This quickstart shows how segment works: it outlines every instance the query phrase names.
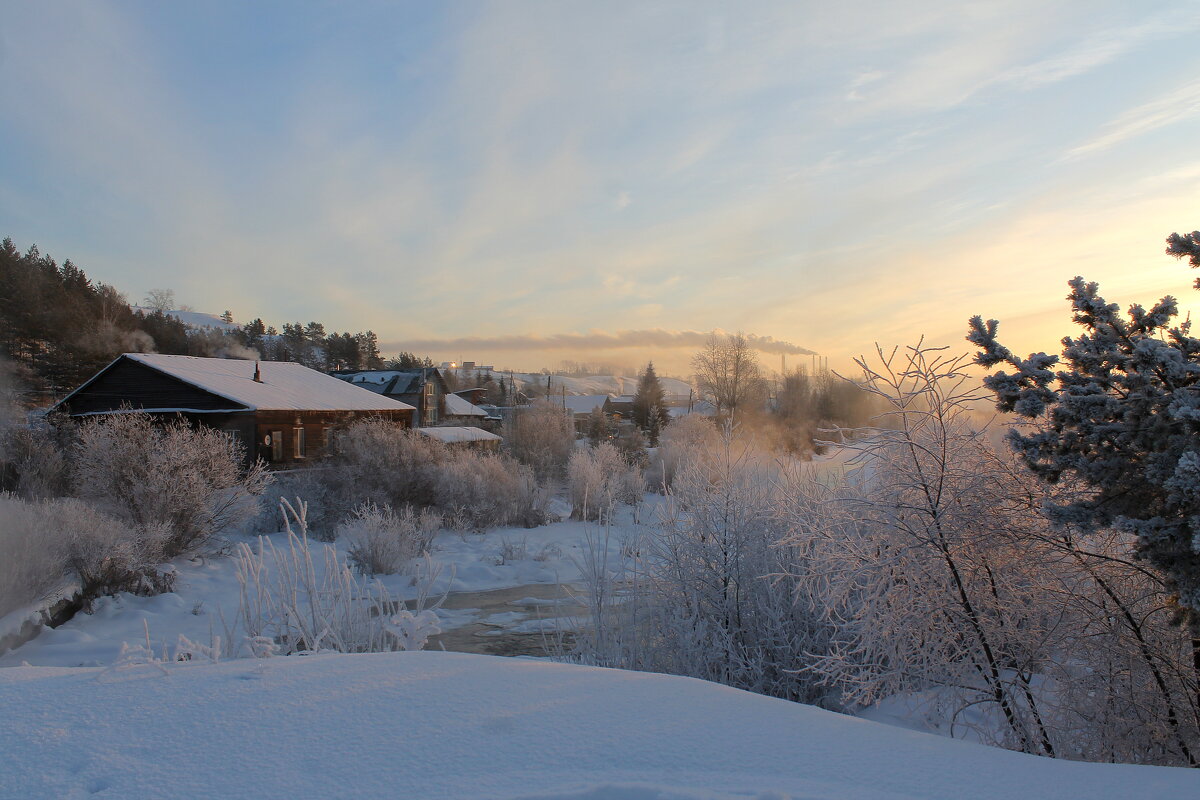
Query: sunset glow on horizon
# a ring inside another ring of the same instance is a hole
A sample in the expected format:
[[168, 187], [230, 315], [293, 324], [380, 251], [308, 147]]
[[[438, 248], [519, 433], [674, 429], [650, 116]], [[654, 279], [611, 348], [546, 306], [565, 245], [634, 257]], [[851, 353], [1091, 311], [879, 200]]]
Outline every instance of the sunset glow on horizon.
[[974, 313], [1001, 320], [1002, 339], [1015, 351], [1049, 350], [1072, 331], [1066, 281], [1081, 274], [1122, 306], [1175, 295], [1185, 313], [1200, 309], [1189, 268], [1162, 253], [1167, 234], [1200, 228], [1200, 57], [1189, 44], [1200, 26], [1200, 8], [1189, 2], [1057, 2], [777, 4], [365, 3], [350, 6], [282, 3], [10, 2], [0, 44], [0, 235], [75, 263], [136, 301], [152, 288], [172, 288], [181, 304], [244, 321], [322, 321], [329, 330], [375, 330], [383, 350], [530, 370], [569, 360], [639, 365], [652, 358], [665, 374], [685, 374], [698, 337], [717, 328], [759, 336], [764, 366], [806, 362], [815, 351], [843, 370], [854, 355], [920, 338], [966, 351], [966, 320]]

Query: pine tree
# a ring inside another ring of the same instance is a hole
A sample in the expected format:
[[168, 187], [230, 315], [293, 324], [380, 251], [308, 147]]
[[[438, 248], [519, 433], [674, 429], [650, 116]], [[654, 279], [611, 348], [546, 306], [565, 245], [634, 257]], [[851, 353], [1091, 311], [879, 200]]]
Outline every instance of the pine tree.
[[373, 331], [369, 330], [355, 335], [358, 351], [358, 368], [369, 369], [382, 369], [384, 365], [378, 346], [378, 337]]
[[638, 386], [633, 399], [633, 420], [638, 427], [646, 433], [651, 447], [658, 446], [658, 439], [662, 429], [669, 421], [669, 413], [666, 406], [664, 391], [651, 361], [639, 378]]
[[[1189, 623], [1195, 671], [1200, 675], [1200, 340], [1190, 335], [1190, 320], [1171, 326], [1179, 308], [1174, 297], [1166, 296], [1149, 310], [1133, 304], [1126, 315], [1099, 295], [1098, 285], [1077, 277], [1069, 282], [1074, 321], [1085, 329], [1078, 338], [1064, 338], [1063, 369], [1053, 370], [1060, 357], [1038, 352], [1022, 359], [996, 341], [998, 321], [971, 318], [968, 339], [983, 350], [975, 359], [983, 367], [1009, 364], [1016, 372], [997, 372], [985, 379], [985, 385], [996, 394], [998, 408], [1039, 422], [1032, 432], [1009, 431], [1009, 442], [1035, 474], [1050, 483], [1073, 478], [1089, 491], [1080, 499], [1046, 508], [1057, 525], [1089, 531], [1111, 526], [1136, 535], [1136, 554], [1157, 568], [1175, 592], [1181, 621]], [[1189, 258], [1192, 267], [1200, 267], [1200, 232], [1168, 238], [1167, 254]]]

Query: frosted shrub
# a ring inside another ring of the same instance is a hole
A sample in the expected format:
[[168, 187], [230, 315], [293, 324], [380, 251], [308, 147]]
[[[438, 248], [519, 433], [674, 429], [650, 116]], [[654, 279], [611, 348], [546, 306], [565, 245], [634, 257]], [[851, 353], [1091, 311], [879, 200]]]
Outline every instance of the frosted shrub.
[[80, 425], [74, 449], [75, 494], [141, 531], [164, 525], [168, 533], [163, 544], [163, 557], [171, 558], [206, 537], [252, 517], [257, 510], [257, 496], [270, 479], [261, 463], [245, 470], [241, 445], [226, 434], [208, 428], [193, 428], [181, 421], [161, 423], [142, 413], [130, 413], [92, 419]]
[[531, 469], [506, 456], [447, 446], [420, 434], [382, 421], [368, 420], [354, 424], [336, 434], [330, 466], [319, 474], [328, 485], [327, 505], [348, 513], [365, 501], [379, 506], [433, 508], [440, 511], [446, 523], [460, 529], [481, 530], [489, 527], [518, 524], [530, 527], [545, 523], [545, 500]]
[[648, 465], [647, 436], [633, 424], [624, 424], [619, 426], [617, 434], [612, 443], [620, 454], [628, 463], [636, 465], [641, 469]]
[[781, 530], [776, 517], [775, 464], [727, 432], [714, 450], [692, 452], [677, 474], [668, 514], [659, 534], [625, 550], [623, 564], [608, 564], [607, 547], [598, 548], [599, 555], [584, 555], [594, 620], [593, 629], [580, 635], [579, 654], [586, 660], [611, 666], [691, 676], [793, 700], [815, 702], [825, 693], [813, 678], [798, 671], [811, 652], [822, 652], [827, 635], [814, 610], [796, 598], [794, 581], [780, 576], [792, 566], [793, 549], [777, 545]]
[[152, 593], [169, 589], [172, 575], [159, 573], [164, 535], [162, 526], [152, 526], [140, 532], [76, 499], [28, 501], [6, 494], [0, 496], [0, 608], [0, 616], [16, 608], [33, 603], [68, 582], [77, 581], [85, 600], [116, 591]]
[[449, 524], [458, 529], [481, 531], [491, 527], [514, 525], [533, 527], [546, 523], [546, 493], [542, 491], [531, 469], [504, 455], [482, 454], [475, 451], [458, 451], [439, 466], [436, 493], [437, 506], [443, 511]]
[[70, 494], [70, 462], [67, 456], [72, 427], [65, 423], [48, 429], [34, 429], [15, 427], [0, 432], [0, 473], [4, 487], [27, 499], [44, 499], [64, 496]]
[[673, 421], [664, 431], [648, 472], [647, 481], [649, 487], [656, 492], [669, 489], [682, 465], [700, 453], [718, 446], [719, 434], [717, 427], [712, 420], [697, 414], [689, 414]]
[[436, 504], [437, 465], [448, 458], [449, 452], [445, 445], [410, 429], [400, 427], [386, 420], [365, 419], [333, 432], [328, 463], [330, 469], [323, 473], [335, 502], [344, 507], [340, 511], [345, 514], [362, 502], [372, 502], [378, 505], [427, 507]]
[[573, 450], [576, 437], [572, 417], [559, 405], [544, 400], [517, 410], [509, 423], [505, 438], [509, 450], [520, 462], [532, 467], [537, 477], [543, 481], [560, 476]]
[[336, 537], [337, 524], [343, 515], [342, 502], [333, 485], [338, 481], [331, 481], [332, 470], [325, 467], [311, 467], [275, 474], [275, 479], [262, 493], [259, 514], [253, 527], [256, 533], [272, 534], [283, 529], [284, 521], [280, 511], [281, 501], [286, 498], [305, 497], [308, 509], [309, 537], [319, 541], [333, 541]]
[[0, 494], [0, 570], [0, 616], [18, 608], [35, 602], [48, 592], [57, 588], [67, 579], [66, 554], [56, 521], [43, 503], [26, 502], [9, 494]]
[[378, 574], [394, 574], [402, 571], [414, 560], [426, 554], [441, 523], [440, 515], [429, 510], [415, 512], [410, 506], [397, 511], [388, 506], [379, 507], [369, 502], [357, 507], [349, 519], [338, 525], [337, 536], [348, 541], [347, 557], [352, 565], [362, 574], [370, 576]]
[[618, 504], [636, 505], [641, 502], [644, 489], [644, 480], [640, 468], [628, 463], [614, 445], [606, 442], [595, 448], [578, 449], [571, 455], [567, 470], [568, 482], [573, 518], [604, 521], [610, 519]]

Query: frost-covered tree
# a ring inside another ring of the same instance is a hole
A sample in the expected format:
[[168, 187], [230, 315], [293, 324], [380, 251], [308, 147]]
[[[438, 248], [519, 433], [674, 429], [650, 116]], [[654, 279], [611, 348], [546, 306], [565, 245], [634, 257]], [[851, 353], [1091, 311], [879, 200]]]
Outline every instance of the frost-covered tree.
[[144, 305], [152, 310], [164, 313], [175, 309], [175, 294], [173, 290], [169, 289], [150, 289], [143, 301]]
[[[795, 549], [781, 542], [775, 502], [777, 462], [726, 427], [722, 436], [710, 429], [709, 447], [690, 449], [660, 514], [661, 526], [654, 536], [623, 542], [621, 563], [602, 571], [584, 568], [594, 625], [577, 639], [577, 655], [587, 662], [623, 668], [690, 676], [802, 702], [817, 702], [825, 693], [812, 675], [802, 669], [811, 652], [824, 652], [824, 627], [802, 597], [795, 596], [795, 581], [790, 575]], [[598, 600], [615, 594], [617, 600], [606, 607]]]
[[666, 406], [665, 393], [651, 361], [639, 378], [637, 389], [634, 395], [632, 416], [635, 424], [646, 433], [650, 447], [656, 447], [662, 430], [671, 420]]
[[755, 351], [744, 334], [720, 335], [713, 333], [701, 351], [693, 357], [692, 365], [696, 372], [696, 379], [701, 393], [714, 404], [719, 412], [735, 417], [740, 410], [754, 405], [764, 395], [764, 384]]
[[[1036, 475], [1053, 484], [1065, 479], [1077, 479], [1088, 491], [1068, 502], [1049, 503], [1047, 510], [1056, 524], [1094, 530], [1110, 526], [1134, 535], [1136, 553], [1160, 571], [1175, 595], [1180, 621], [1187, 623], [1193, 642], [1193, 667], [1200, 674], [1200, 340], [1191, 335], [1191, 321], [1173, 322], [1179, 313], [1176, 298], [1167, 295], [1150, 309], [1134, 304], [1124, 313], [1100, 296], [1098, 285], [1077, 277], [1069, 282], [1074, 321], [1084, 329], [1080, 336], [1063, 338], [1063, 359], [1040, 352], [1022, 359], [997, 341], [998, 321], [972, 317], [967, 339], [981, 348], [975, 362], [987, 368], [1008, 364], [1013, 371], [999, 371], [987, 377], [984, 384], [996, 394], [998, 408], [1037, 421], [1032, 431], [1011, 430], [1008, 440]], [[1193, 267], [1200, 267], [1200, 232], [1168, 237], [1167, 254], [1188, 258]]]
[[596, 447], [577, 449], [570, 456], [567, 469], [568, 488], [572, 506], [572, 517], [579, 519], [607, 521], [611, 519], [618, 504], [622, 503], [633, 506], [641, 501], [644, 490], [644, 481], [641, 469], [637, 465], [628, 463], [612, 443], [605, 442]]
[[1022, 751], [1055, 756], [1059, 746], [1036, 686], [1064, 632], [1049, 548], [1027, 533], [1031, 515], [1010, 513], [1012, 488], [996, 478], [996, 459], [989, 453], [985, 437], [968, 423], [973, 388], [961, 367], [966, 356], [954, 358], [922, 344], [879, 357], [878, 365], [857, 358], [864, 375], [863, 388], [887, 403], [890, 409], [878, 428], [858, 432], [844, 442], [857, 469], [844, 494], [796, 491], [789, 543], [806, 549], [798, 579], [836, 631], [831, 650], [814, 658], [809, 669], [840, 690], [844, 703], [868, 705], [890, 696], [933, 690], [952, 726], [964, 726], [963, 712], [975, 708], [988, 722], [974, 727], [983, 739]]
[[505, 439], [510, 452], [521, 462], [532, 467], [539, 479], [544, 480], [561, 474], [574, 448], [575, 434], [572, 419], [562, 408], [549, 401], [540, 401], [518, 410], [508, 423]]
[[1128, 557], [1131, 536], [1121, 532], [1052, 525], [1041, 511], [1047, 500], [1068, 501], [1080, 488], [1072, 481], [1049, 487], [1027, 471], [1014, 453], [996, 449], [972, 420], [971, 406], [980, 393], [961, 367], [967, 356], [943, 357], [933, 348], [918, 346], [873, 365], [860, 360], [866, 380], [864, 388], [889, 406], [876, 429], [860, 429], [844, 443], [855, 456], [845, 482], [817, 473], [783, 487], [790, 530], [785, 540], [798, 550], [795, 571], [799, 589], [834, 630], [830, 648], [813, 654], [806, 669], [836, 688], [842, 705], [848, 709], [885, 700], [953, 736], [967, 729], [985, 741], [1029, 752], [1086, 760], [1195, 765], [1200, 743], [1200, 721], [1189, 639], [1169, 623], [1165, 587], [1149, 567]]

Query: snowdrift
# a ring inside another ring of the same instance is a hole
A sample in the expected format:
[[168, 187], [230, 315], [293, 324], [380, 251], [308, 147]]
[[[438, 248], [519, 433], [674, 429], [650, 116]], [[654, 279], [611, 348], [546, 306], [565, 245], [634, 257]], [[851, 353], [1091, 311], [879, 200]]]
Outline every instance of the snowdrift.
[[716, 798], [1090, 798], [1185, 797], [1200, 795], [1200, 774], [1191, 770], [1052, 761], [885, 726], [691, 679], [533, 661], [439, 652], [277, 658], [125, 669], [22, 667], [0, 670], [0, 797], [149, 797], [570, 798], [597, 800], [712, 800]]

